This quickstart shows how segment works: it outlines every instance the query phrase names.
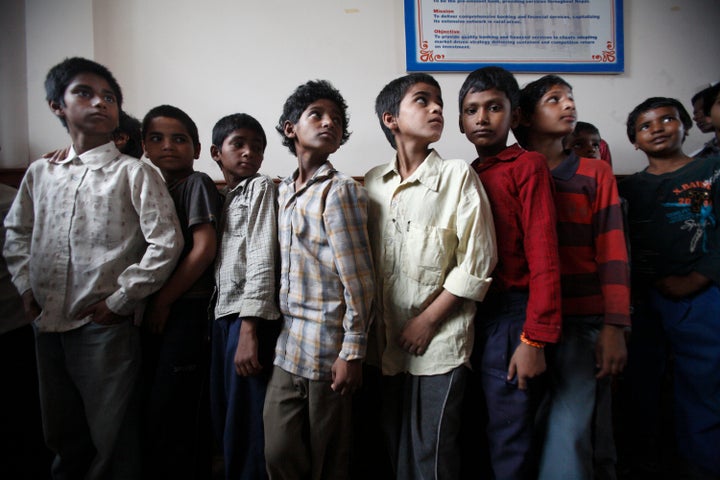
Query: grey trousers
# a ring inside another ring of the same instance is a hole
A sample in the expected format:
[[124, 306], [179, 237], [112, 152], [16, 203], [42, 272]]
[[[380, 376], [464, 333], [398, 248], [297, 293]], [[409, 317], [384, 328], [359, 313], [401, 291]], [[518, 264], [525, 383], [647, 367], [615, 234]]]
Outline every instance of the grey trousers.
[[428, 376], [415, 376], [407, 374], [401, 374], [383, 378], [383, 429], [391, 459], [398, 480], [433, 480], [456, 479], [460, 476], [460, 459], [459, 436], [461, 420], [461, 407], [469, 370], [464, 366], [460, 366], [445, 374]]

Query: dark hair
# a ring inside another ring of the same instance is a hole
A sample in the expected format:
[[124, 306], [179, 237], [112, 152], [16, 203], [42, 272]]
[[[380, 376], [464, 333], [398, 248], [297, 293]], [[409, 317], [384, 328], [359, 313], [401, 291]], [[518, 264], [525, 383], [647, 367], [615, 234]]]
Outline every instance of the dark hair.
[[462, 113], [462, 104], [467, 94], [471, 93], [482, 92], [487, 90], [494, 89], [504, 93], [509, 100], [513, 109], [518, 106], [519, 100], [519, 86], [513, 74], [504, 68], [495, 66], [488, 66], [476, 70], [469, 74], [462, 86], [459, 93], [459, 109]]
[[681, 122], [684, 127], [686, 136], [689, 129], [692, 128], [693, 123], [689, 114], [681, 102], [673, 98], [661, 97], [652, 97], [647, 99], [633, 109], [628, 116], [626, 124], [626, 130], [628, 138], [632, 144], [636, 142], [636, 123], [639, 116], [648, 111], [665, 107], [672, 107], [676, 109], [680, 117]]
[[533, 114], [538, 103], [543, 96], [554, 86], [565, 86], [572, 91], [572, 86], [562, 78], [556, 75], [546, 75], [534, 81], [529, 83], [521, 89], [519, 103], [522, 114], [528, 116]]
[[397, 148], [394, 136], [391, 130], [384, 125], [383, 118], [383, 114], [387, 112], [396, 117], [399, 113], [400, 104], [408, 90], [414, 85], [422, 82], [440, 89], [438, 82], [431, 75], [424, 73], [412, 73], [393, 80], [383, 87], [376, 99], [375, 106], [375, 110], [383, 132], [393, 148]]
[[182, 123], [191, 138], [194, 146], [196, 147], [200, 146], [198, 130], [196, 125], [189, 115], [179, 108], [169, 105], [161, 105], [151, 109], [145, 116], [142, 122], [142, 137], [145, 138], [147, 134], [150, 123], [153, 119], [160, 117], [166, 117], [175, 119]]
[[142, 157], [143, 153], [141, 127], [140, 121], [132, 116], [123, 111], [120, 111], [119, 118], [119, 127], [115, 130], [114, 134], [118, 134], [123, 133], [127, 135], [128, 140], [122, 150], [122, 153], [138, 158]]
[[[64, 95], [68, 86], [77, 75], [84, 73], [89, 73], [94, 74], [106, 80], [115, 95], [117, 101], [118, 109], [121, 110], [123, 98], [121, 89], [118, 83], [110, 71], [104, 66], [94, 61], [79, 57], [72, 57], [64, 60], [50, 69], [47, 74], [44, 84], [46, 93], [46, 100], [65, 107]], [[59, 117], [63, 126], [67, 127], [67, 120], [63, 117]]]
[[573, 135], [578, 135], [584, 132], [587, 132], [591, 134], [600, 135], [599, 129], [592, 124], [587, 122], [578, 121], [573, 132]]
[[288, 138], [285, 134], [285, 122], [296, 124], [307, 107], [314, 102], [323, 99], [329, 100], [337, 105], [341, 112], [343, 125], [342, 130], [341, 145], [347, 141], [350, 135], [348, 128], [349, 122], [347, 111], [347, 105], [344, 99], [338, 90], [329, 82], [325, 80], [311, 80], [302, 85], [298, 86], [294, 92], [288, 97], [283, 107], [283, 110], [278, 122], [276, 129], [282, 137], [282, 144], [287, 147], [294, 155], [296, 154], [295, 143], [294, 139]]
[[253, 117], [244, 113], [236, 113], [224, 117], [217, 121], [212, 131], [212, 144], [221, 149], [224, 141], [233, 131], [244, 128], [255, 132], [261, 136], [263, 149], [267, 146], [267, 139], [263, 128], [259, 122]]
[[706, 117], [709, 117], [713, 105], [717, 99], [720, 94], [720, 82], [713, 86], [706, 89], [702, 91], [703, 105], [703, 112]]
[[705, 92], [711, 88], [713, 88], [709, 86], [699, 91], [692, 96], [691, 100], [691, 104], [694, 105], [697, 100], [703, 100], [704, 102], [704, 96]]
[[[526, 119], [532, 116], [540, 99], [554, 86], [564, 86], [572, 91], [572, 86], [562, 78], [556, 75], [546, 75], [538, 79], [525, 85], [520, 92], [519, 104], [521, 112], [521, 116]], [[512, 132], [521, 146], [527, 146], [528, 133], [529, 128], [521, 123]]]

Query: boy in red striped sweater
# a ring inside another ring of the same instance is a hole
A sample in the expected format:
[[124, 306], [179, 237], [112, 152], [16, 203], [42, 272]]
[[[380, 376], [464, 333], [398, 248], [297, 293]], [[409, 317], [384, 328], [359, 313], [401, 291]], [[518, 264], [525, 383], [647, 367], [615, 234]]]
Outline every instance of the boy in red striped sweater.
[[547, 75], [522, 88], [520, 100], [521, 120], [516, 135], [525, 148], [545, 154], [556, 188], [555, 201], [558, 220], [558, 238], [560, 259], [563, 323], [561, 340], [554, 349], [547, 351], [549, 378], [548, 419], [538, 479], [576, 478], [593, 479], [592, 460], [591, 425], [597, 385], [596, 379], [620, 373], [625, 365], [627, 356], [623, 330], [629, 325], [629, 272], [621, 209], [615, 180], [609, 165], [581, 157], [563, 150], [563, 138], [574, 130], [577, 118], [571, 86], [560, 77]]

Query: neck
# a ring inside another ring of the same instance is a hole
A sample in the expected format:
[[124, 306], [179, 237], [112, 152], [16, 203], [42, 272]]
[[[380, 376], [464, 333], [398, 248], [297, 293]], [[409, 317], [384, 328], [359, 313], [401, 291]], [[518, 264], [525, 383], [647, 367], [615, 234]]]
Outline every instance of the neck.
[[476, 147], [476, 151], [478, 155], [478, 160], [482, 163], [485, 159], [496, 156], [508, 147], [502, 143], [494, 145], [485, 147]]
[[73, 147], [77, 155], [79, 155], [93, 149], [105, 144], [111, 141], [113, 137], [109, 134], [105, 135], [88, 135], [78, 132], [71, 132], [71, 137], [73, 141]]
[[397, 156], [397, 166], [401, 179], [404, 180], [410, 176], [420, 166], [430, 153], [431, 151], [428, 144], [424, 143], [410, 142], [397, 142], [396, 146]]
[[173, 170], [175, 171], [160, 170], [167, 184], [171, 184], [184, 179], [191, 175], [195, 171], [191, 168], [186, 170]]
[[557, 138], [537, 135], [530, 132], [528, 136], [528, 150], [535, 151], [544, 155], [546, 158], [548, 166], [551, 170], [559, 165], [568, 157], [564, 150], [562, 142], [562, 137]]
[[305, 152], [297, 151], [298, 167], [298, 175], [295, 181], [296, 190], [302, 188], [307, 182], [328, 159], [329, 155], [323, 154], [315, 154], [312, 152]]
[[655, 156], [648, 156], [648, 161], [649, 165], [646, 171], [652, 174], [662, 174], [672, 172], [679, 169], [693, 161], [693, 159], [680, 150], [677, 152], [671, 155], [659, 157]]

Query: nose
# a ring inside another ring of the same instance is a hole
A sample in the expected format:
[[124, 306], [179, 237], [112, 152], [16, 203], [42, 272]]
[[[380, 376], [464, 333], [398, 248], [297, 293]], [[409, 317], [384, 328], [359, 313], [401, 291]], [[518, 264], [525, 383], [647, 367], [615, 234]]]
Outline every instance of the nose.
[[106, 103], [102, 95], [94, 95], [92, 99], [92, 105], [96, 107], [106, 107]]
[[477, 119], [477, 123], [480, 124], [485, 124], [489, 123], [489, 111], [485, 108], [480, 108], [479, 110], [478, 108]]
[[431, 102], [430, 106], [431, 110], [431, 112], [436, 113], [442, 113], [443, 109], [442, 105], [437, 102]]
[[329, 127], [334, 126], [334, 122], [331, 116], [327, 114], [325, 114], [324, 116], [323, 114], [321, 125], [324, 127]]

